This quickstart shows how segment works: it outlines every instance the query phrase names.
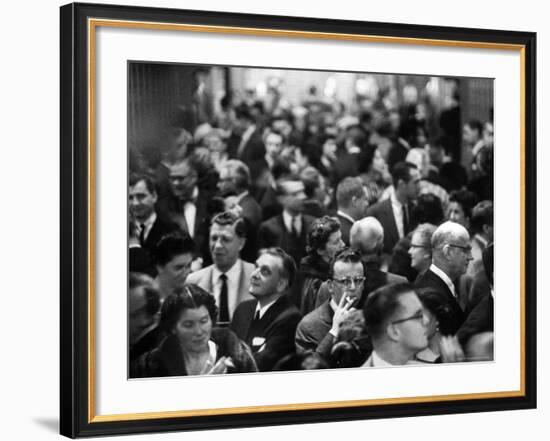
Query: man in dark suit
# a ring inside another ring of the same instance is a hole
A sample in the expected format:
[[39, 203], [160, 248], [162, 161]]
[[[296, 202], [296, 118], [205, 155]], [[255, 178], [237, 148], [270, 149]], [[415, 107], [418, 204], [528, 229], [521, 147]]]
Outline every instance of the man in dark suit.
[[352, 248], [357, 250], [361, 255], [361, 259], [365, 268], [365, 273], [366, 279], [364, 288], [364, 292], [366, 296], [375, 290], [385, 285], [392, 283], [403, 283], [408, 282], [406, 278], [402, 276], [380, 270], [382, 246], [383, 248], [384, 232], [383, 227], [377, 219], [373, 217], [366, 217], [355, 222], [350, 231], [350, 244]]
[[196, 247], [196, 254], [208, 260], [209, 260], [208, 245], [208, 234], [210, 219], [210, 214], [208, 211], [208, 205], [209, 199], [208, 195], [202, 193], [197, 185], [198, 176], [198, 172], [193, 162], [187, 158], [174, 164], [170, 168], [170, 182], [172, 194], [158, 201], [157, 206], [157, 210], [162, 217], [169, 219], [176, 224], [194, 240]]
[[155, 205], [157, 201], [157, 194], [154, 183], [149, 177], [144, 175], [132, 174], [129, 180], [129, 208], [131, 217], [131, 221], [133, 230], [141, 248], [147, 252], [149, 256], [160, 239], [164, 236], [178, 229], [177, 225], [158, 216], [155, 209]]
[[221, 195], [224, 199], [226, 210], [234, 211], [244, 219], [246, 224], [246, 242], [241, 252], [241, 258], [248, 262], [255, 262], [258, 249], [257, 244], [258, 229], [262, 221], [262, 210], [259, 204], [250, 193], [250, 187], [251, 181], [249, 169], [242, 161], [236, 160], [229, 160], [224, 165], [220, 171], [218, 186]]
[[336, 198], [338, 207], [337, 212], [337, 217], [341, 225], [342, 239], [348, 247], [350, 243], [349, 234], [351, 227], [355, 221], [364, 217], [367, 207], [367, 196], [364, 188], [361, 179], [357, 177], [349, 177], [342, 180], [338, 185], [336, 192]]
[[282, 213], [262, 223], [259, 230], [258, 243], [259, 248], [276, 247], [280, 247], [284, 250], [293, 258], [295, 262], [300, 262], [305, 253], [306, 238], [314, 218], [307, 215], [303, 215], [305, 195], [303, 182], [294, 177], [287, 177], [280, 180], [277, 184], [277, 196], [280, 203], [283, 207]]
[[389, 198], [379, 202], [370, 207], [367, 211], [367, 216], [372, 216], [378, 219], [384, 229], [384, 243], [383, 252], [391, 255], [394, 245], [415, 227], [410, 223], [411, 217], [412, 205], [418, 196], [420, 188], [420, 182], [421, 176], [416, 166], [407, 162], [401, 162], [396, 164], [392, 170], [393, 190]]
[[294, 334], [301, 315], [297, 308], [291, 303], [286, 295], [295, 277], [296, 267], [291, 257], [280, 248], [270, 248], [261, 254], [256, 262], [256, 267], [251, 276], [249, 293], [256, 299], [242, 302], [236, 309], [230, 326], [237, 336], [251, 347], [259, 371], [269, 371], [283, 357], [294, 352]]
[[242, 104], [235, 109], [235, 115], [237, 123], [237, 131], [240, 135], [239, 142], [235, 149], [235, 157], [243, 161], [245, 164], [250, 165], [252, 161], [261, 158], [265, 155], [265, 148], [262, 139], [262, 134], [261, 130], [256, 124], [256, 122], [248, 106], [244, 104]]
[[440, 293], [441, 299], [449, 311], [448, 318], [449, 322], [444, 326], [448, 329], [452, 329], [453, 335], [460, 327], [464, 323], [465, 315], [458, 301], [458, 295], [456, 283], [458, 278], [465, 273], [472, 258], [470, 240], [467, 230], [459, 224], [448, 221], [438, 227], [432, 237], [432, 263], [429, 269], [416, 280], [415, 287], [420, 288], [432, 288]]

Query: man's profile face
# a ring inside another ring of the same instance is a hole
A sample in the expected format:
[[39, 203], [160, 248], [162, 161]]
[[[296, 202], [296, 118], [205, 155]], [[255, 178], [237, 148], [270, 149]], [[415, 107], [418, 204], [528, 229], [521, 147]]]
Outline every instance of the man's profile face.
[[352, 300], [352, 304], [356, 304], [362, 295], [364, 280], [364, 268], [362, 262], [352, 262], [336, 261], [334, 265], [332, 283], [333, 291], [332, 296], [334, 301], [338, 304], [340, 301], [343, 295], [345, 295]]
[[389, 326], [394, 326], [398, 332], [399, 338], [399, 344], [405, 349], [416, 352], [421, 350], [427, 347], [429, 330], [427, 327], [428, 322], [428, 318], [425, 313], [423, 306], [415, 292], [411, 291], [399, 296], [398, 300], [399, 306], [396, 312], [390, 321], [393, 323]]
[[463, 128], [463, 140], [466, 144], [470, 145], [474, 145], [478, 140], [479, 136], [477, 130], [472, 129], [469, 125], [465, 124]]
[[454, 238], [448, 242], [449, 249], [448, 250], [448, 258], [451, 264], [452, 271], [455, 278], [466, 273], [470, 262], [473, 259], [471, 246], [468, 233], [466, 233]]
[[211, 255], [214, 263], [220, 268], [225, 268], [229, 269], [237, 260], [240, 252], [245, 243], [245, 239], [238, 236], [233, 225], [220, 225], [216, 223], [213, 223], [210, 230], [209, 241]]
[[282, 263], [280, 258], [267, 253], [261, 255], [256, 261], [254, 270], [251, 275], [249, 292], [253, 297], [258, 298], [269, 296], [277, 292], [281, 281]]
[[237, 194], [237, 191], [234, 180], [231, 174], [227, 168], [222, 168], [219, 175], [218, 188], [222, 197], [225, 197]]
[[156, 318], [147, 311], [147, 303], [145, 293], [143, 286], [138, 286], [130, 290], [129, 295], [129, 340], [131, 344], [136, 342], [144, 330], [153, 324]]
[[416, 200], [420, 192], [420, 183], [421, 177], [420, 172], [416, 169], [411, 168], [409, 171], [410, 180], [406, 184], [406, 191], [408, 200]]
[[155, 192], [150, 192], [147, 187], [145, 181], [141, 180], [129, 188], [129, 207], [131, 215], [138, 221], [144, 221], [153, 213], [155, 204], [157, 200], [157, 196]]
[[189, 199], [192, 195], [193, 189], [195, 188], [197, 181], [197, 172], [186, 162], [182, 162], [175, 165], [170, 168], [169, 177], [171, 188], [175, 197], [179, 199]]

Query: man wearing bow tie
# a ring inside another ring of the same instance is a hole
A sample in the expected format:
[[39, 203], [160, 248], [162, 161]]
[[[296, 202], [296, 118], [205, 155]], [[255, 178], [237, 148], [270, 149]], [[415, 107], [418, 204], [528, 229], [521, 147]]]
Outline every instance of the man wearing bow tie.
[[184, 231], [188, 233], [194, 241], [196, 245], [196, 252], [203, 257], [208, 256], [208, 234], [209, 222], [207, 206], [208, 200], [208, 196], [202, 194], [197, 185], [198, 177], [197, 169], [189, 158], [186, 158], [170, 166], [169, 173], [169, 178], [172, 194], [160, 200], [157, 205], [158, 212], [162, 214], [180, 227]]

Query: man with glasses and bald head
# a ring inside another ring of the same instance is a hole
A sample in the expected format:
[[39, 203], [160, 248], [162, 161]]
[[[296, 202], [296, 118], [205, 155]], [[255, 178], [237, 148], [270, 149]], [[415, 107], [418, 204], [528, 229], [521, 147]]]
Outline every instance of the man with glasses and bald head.
[[421, 302], [414, 290], [413, 286], [407, 283], [392, 284], [379, 288], [368, 296], [364, 306], [365, 326], [367, 332], [372, 339], [373, 351], [362, 367], [379, 367], [409, 364], [414, 358], [415, 354], [428, 346], [428, 320]]
[[462, 225], [454, 222], [448, 221], [438, 227], [432, 237], [432, 263], [427, 271], [418, 278], [415, 284], [415, 288], [431, 288], [440, 294], [445, 307], [450, 310], [448, 329], [452, 329], [454, 334], [464, 321], [465, 315], [458, 301], [457, 279], [467, 272], [469, 264], [472, 259], [472, 252], [469, 233]]

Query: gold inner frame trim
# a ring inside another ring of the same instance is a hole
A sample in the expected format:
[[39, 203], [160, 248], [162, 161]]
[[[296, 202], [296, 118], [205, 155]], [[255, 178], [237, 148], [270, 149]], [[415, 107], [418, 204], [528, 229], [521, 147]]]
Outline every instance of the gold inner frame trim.
[[[218, 415], [323, 409], [398, 404], [405, 404], [478, 399], [490, 399], [514, 397], [521, 397], [525, 395], [525, 221], [525, 193], [526, 189], [525, 174], [525, 119], [526, 97], [525, 91], [526, 69], [526, 51], [524, 45], [454, 40], [448, 40], [315, 32], [241, 27], [234, 27], [129, 21], [89, 18], [88, 23], [88, 144], [88, 251], [88, 295], [88, 422], [91, 423]], [[96, 55], [95, 48], [95, 35], [96, 27], [109, 27], [156, 30], [233, 34], [252, 36], [320, 39], [376, 43], [472, 48], [519, 51], [520, 55], [520, 205], [521, 213], [520, 258], [520, 389], [516, 391], [507, 391], [480, 393], [357, 400], [236, 407], [232, 408], [201, 409], [105, 415], [96, 415], [95, 384], [95, 234], [95, 111], [96, 107], [95, 80]]]

